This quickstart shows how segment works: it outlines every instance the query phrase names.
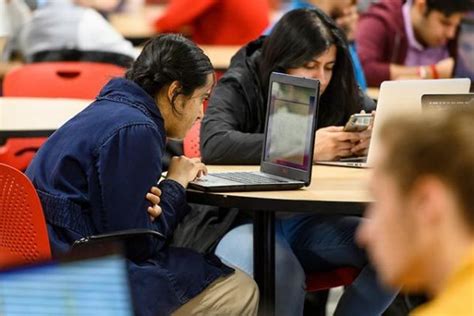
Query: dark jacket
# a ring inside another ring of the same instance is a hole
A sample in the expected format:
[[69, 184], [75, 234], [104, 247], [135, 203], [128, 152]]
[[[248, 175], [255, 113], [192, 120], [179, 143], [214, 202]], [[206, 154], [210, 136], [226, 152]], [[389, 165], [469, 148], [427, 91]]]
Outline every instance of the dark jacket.
[[[267, 105], [263, 86], [259, 79], [258, 70], [262, 44], [265, 38], [262, 37], [239, 50], [231, 61], [230, 67], [217, 84], [212, 94], [202, 123], [200, 135], [201, 139], [201, 153], [203, 161], [210, 164], [259, 164], [263, 145], [263, 135], [265, 124], [266, 109]], [[359, 109], [373, 110], [375, 106], [374, 102], [359, 90]], [[325, 127], [335, 122], [328, 122], [321, 114], [318, 120], [318, 127]], [[341, 117], [336, 124], [343, 125], [347, 118]], [[319, 106], [331, 107], [330, 103]]]
[[[383, 0], [373, 4], [369, 8], [361, 17], [358, 24], [356, 35], [357, 50], [365, 73], [368, 85], [378, 87], [384, 80], [390, 80], [390, 64], [396, 64], [403, 65], [405, 61], [408, 49], [408, 39], [405, 29], [402, 11], [403, 0]], [[447, 44], [451, 55], [454, 56], [455, 45], [455, 39]]]
[[[161, 200], [162, 214], [154, 223], [150, 220], [146, 210], [150, 203], [144, 198], [149, 189], [158, 182], [162, 171], [161, 161], [166, 139], [163, 119], [153, 99], [136, 84], [125, 79], [113, 79], [103, 88], [96, 101], [56, 131], [40, 149], [26, 172], [37, 189], [44, 209], [53, 256], [68, 251], [74, 241], [86, 236], [133, 228], [149, 228], [160, 232], [169, 238], [179, 222], [188, 211], [184, 188], [178, 183], [171, 180], [164, 180], [158, 185], [162, 192]], [[180, 248], [173, 248], [156, 241], [136, 246], [147, 253], [149, 259], [144, 262], [129, 262], [128, 266], [136, 312], [140, 315], [167, 315], [199, 293], [217, 278], [232, 271], [213, 256], [205, 257], [191, 250]]]

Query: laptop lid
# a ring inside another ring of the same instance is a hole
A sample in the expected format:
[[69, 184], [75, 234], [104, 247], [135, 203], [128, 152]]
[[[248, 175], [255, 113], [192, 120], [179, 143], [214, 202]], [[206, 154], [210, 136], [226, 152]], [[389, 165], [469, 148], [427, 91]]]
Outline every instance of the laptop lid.
[[311, 180], [311, 175], [315, 134], [317, 121], [319, 90], [319, 80], [304, 78], [278, 73], [272, 73], [270, 77], [264, 138], [264, 143], [260, 170], [266, 173], [301, 181], [308, 185]]
[[470, 83], [470, 79], [466, 78], [458, 79], [415, 80], [384, 81], [381, 85], [377, 107], [373, 125], [372, 135], [367, 158], [367, 165], [372, 167], [376, 158], [380, 144], [379, 135], [381, 127], [387, 119], [397, 114], [410, 113], [418, 116], [421, 112], [421, 99], [423, 94], [450, 94], [465, 93], [469, 92]]
[[469, 78], [474, 81], [474, 19], [470, 18], [464, 18], [459, 27], [457, 41], [457, 46], [455, 60], [455, 64], [453, 70], [453, 77], [458, 78]]
[[422, 110], [460, 110], [468, 108], [474, 108], [474, 93], [469, 94], [426, 94], [422, 96]]

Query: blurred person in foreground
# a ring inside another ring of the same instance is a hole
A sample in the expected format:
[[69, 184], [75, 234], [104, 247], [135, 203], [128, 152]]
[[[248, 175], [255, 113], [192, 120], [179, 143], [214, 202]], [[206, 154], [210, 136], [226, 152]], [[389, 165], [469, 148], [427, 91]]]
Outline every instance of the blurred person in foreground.
[[368, 220], [363, 222], [357, 233], [358, 242], [367, 248], [371, 259], [383, 281], [392, 287], [402, 287], [406, 291], [425, 291], [430, 297], [431, 301], [413, 311], [411, 315], [474, 315], [474, 124], [474, 109], [451, 112], [445, 111], [425, 114], [421, 117], [407, 117], [394, 119], [385, 125], [381, 133], [383, 147], [376, 164], [371, 182], [371, 188], [375, 201], [367, 211]]

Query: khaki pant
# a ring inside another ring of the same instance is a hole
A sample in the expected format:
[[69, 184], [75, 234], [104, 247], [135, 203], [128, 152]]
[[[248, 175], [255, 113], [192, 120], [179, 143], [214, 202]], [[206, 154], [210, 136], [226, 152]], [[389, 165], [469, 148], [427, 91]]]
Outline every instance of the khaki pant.
[[257, 315], [259, 297], [258, 288], [255, 282], [246, 274], [240, 270], [236, 269], [235, 273], [223, 278], [219, 278], [208, 286], [205, 290], [185, 304], [173, 313], [174, 316], [203, 315], [223, 315], [227, 316], [234, 315]]

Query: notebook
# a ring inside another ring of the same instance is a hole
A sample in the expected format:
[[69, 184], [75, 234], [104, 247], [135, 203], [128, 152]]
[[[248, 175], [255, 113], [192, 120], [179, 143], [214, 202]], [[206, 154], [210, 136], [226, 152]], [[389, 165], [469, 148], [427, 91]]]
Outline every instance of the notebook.
[[[456, 55], [455, 58], [455, 64], [453, 70], [453, 77], [458, 78], [469, 78], [474, 81], [474, 19], [465, 18], [460, 25], [459, 29]], [[474, 86], [471, 86], [471, 90], [473, 92]]]
[[99, 315], [124, 316], [133, 315], [133, 308], [130, 294], [128, 277], [124, 257], [118, 253], [112, 252], [95, 257], [67, 259], [67, 261], [51, 262], [32, 265], [0, 271], [0, 315]]
[[316, 163], [320, 164], [346, 167], [365, 168], [372, 166], [377, 156], [379, 146], [379, 132], [380, 128], [386, 120], [395, 115], [405, 113], [410, 113], [417, 114], [421, 113], [421, 99], [424, 94], [456, 94], [469, 92], [470, 83], [470, 79], [463, 78], [457, 79], [418, 80], [385, 81], [381, 84], [372, 131], [372, 135], [367, 157], [357, 157], [353, 161], [349, 159], [336, 161], [319, 161]]
[[252, 191], [297, 189], [310, 184], [313, 158], [314, 140], [317, 121], [319, 86], [318, 80], [304, 78], [277, 73], [272, 73], [270, 77], [263, 150], [260, 166], [260, 171], [252, 172], [237, 172], [213, 173], [197, 179], [189, 184], [189, 188], [208, 191]]

